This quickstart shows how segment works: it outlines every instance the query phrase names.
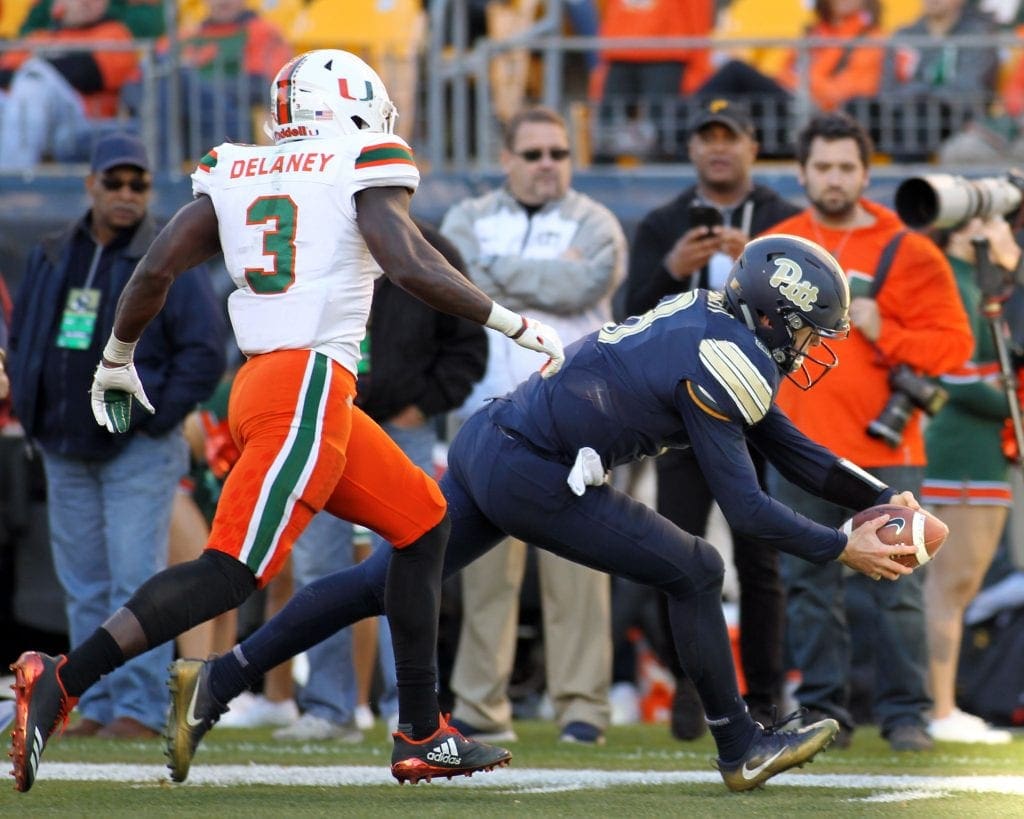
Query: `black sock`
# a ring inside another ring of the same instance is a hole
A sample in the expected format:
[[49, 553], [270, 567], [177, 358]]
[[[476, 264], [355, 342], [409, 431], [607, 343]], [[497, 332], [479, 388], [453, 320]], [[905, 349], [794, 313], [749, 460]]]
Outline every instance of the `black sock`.
[[399, 724], [411, 726], [404, 732], [414, 740], [426, 739], [438, 730], [439, 724], [439, 711], [436, 692], [436, 649], [443, 562], [450, 524], [447, 514], [439, 524], [408, 546], [392, 550], [385, 592], [386, 610], [391, 631], [395, 655], [399, 705]]
[[760, 734], [761, 729], [753, 722], [745, 708], [740, 712], [721, 719], [714, 719], [708, 716], [708, 724], [717, 746], [720, 759], [724, 762], [732, 762], [740, 759], [747, 751], [752, 743]]
[[98, 628], [93, 634], [68, 654], [68, 661], [60, 670], [60, 677], [68, 696], [78, 697], [102, 677], [124, 664], [125, 660], [123, 653], [114, 638], [103, 628]]

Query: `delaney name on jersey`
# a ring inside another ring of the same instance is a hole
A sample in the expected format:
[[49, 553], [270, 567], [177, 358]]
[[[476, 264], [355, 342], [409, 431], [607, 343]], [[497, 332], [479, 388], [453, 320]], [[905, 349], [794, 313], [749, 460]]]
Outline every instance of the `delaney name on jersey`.
[[253, 158], [236, 160], [231, 164], [230, 178], [251, 177], [272, 174], [297, 172], [318, 173], [323, 173], [329, 163], [337, 154], [327, 154], [315, 152], [302, 152], [286, 155], [253, 157]]

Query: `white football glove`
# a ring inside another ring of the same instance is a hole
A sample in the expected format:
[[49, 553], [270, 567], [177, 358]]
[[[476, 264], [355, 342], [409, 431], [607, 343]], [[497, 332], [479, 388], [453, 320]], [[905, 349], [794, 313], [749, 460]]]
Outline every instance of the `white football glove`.
[[583, 496], [588, 486], [599, 486], [604, 484], [606, 480], [606, 473], [598, 453], [590, 447], [584, 447], [578, 450], [577, 457], [568, 477], [567, 482], [572, 492], [578, 496]]
[[565, 361], [562, 342], [554, 329], [534, 319], [529, 319], [494, 302], [486, 326], [498, 330], [516, 342], [519, 346], [548, 355], [549, 359], [541, 368], [542, 377], [547, 378], [558, 372]]
[[156, 412], [144, 390], [133, 363], [126, 364], [111, 368], [106, 366], [101, 362], [96, 369], [90, 392], [92, 408], [95, 420], [99, 425], [107, 428], [110, 432], [123, 433], [127, 432], [130, 426], [131, 410], [131, 401], [133, 397], [151, 414]]
[[90, 392], [93, 414], [98, 425], [106, 427], [110, 432], [125, 433], [130, 428], [131, 402], [133, 397], [150, 413], [156, 413], [154, 408], [147, 397], [132, 360], [135, 343], [122, 342], [112, 335], [108, 341], [103, 354], [106, 360], [114, 362], [119, 366], [108, 367], [101, 361], [96, 369]]

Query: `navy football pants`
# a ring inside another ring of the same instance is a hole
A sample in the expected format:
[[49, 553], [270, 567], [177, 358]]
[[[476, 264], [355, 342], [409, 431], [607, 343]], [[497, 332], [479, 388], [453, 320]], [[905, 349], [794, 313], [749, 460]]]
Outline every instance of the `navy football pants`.
[[[510, 534], [570, 560], [659, 589], [666, 594], [675, 645], [686, 673], [696, 684], [709, 719], [733, 716], [746, 710], [738, 689], [721, 599], [724, 564], [718, 552], [709, 543], [682, 531], [641, 503], [609, 486], [590, 487], [582, 498], [574, 495], [566, 483], [569, 467], [541, 457], [494, 426], [483, 409], [470, 418], [457, 435], [449, 453], [449, 470], [441, 482], [452, 526], [445, 562], [445, 576], [449, 576]], [[241, 644], [246, 658], [260, 668], [269, 669], [361, 618], [384, 613], [384, 589], [390, 549], [382, 548], [362, 563], [314, 582], [298, 593], [271, 622]]]

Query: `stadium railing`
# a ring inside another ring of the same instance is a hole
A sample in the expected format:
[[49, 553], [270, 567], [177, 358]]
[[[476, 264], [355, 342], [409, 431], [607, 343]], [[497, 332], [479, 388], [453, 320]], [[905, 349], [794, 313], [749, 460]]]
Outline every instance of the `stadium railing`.
[[[792, 156], [792, 136], [815, 111], [805, 71], [812, 49], [823, 46], [878, 47], [890, 50], [902, 47], [934, 47], [935, 39], [925, 36], [840, 39], [819, 37], [730, 39], [726, 44], [711, 37], [607, 38], [562, 36], [562, 3], [548, 2], [532, 26], [504, 39], [482, 38], [468, 42], [468, 0], [430, 0], [430, 43], [426, 56], [426, 111], [430, 127], [422, 130], [416, 142], [420, 156], [428, 159], [433, 169], [460, 172], [493, 168], [499, 151], [501, 123], [495, 112], [494, 90], [488, 76], [495, 59], [526, 49], [538, 67], [539, 83], [529, 98], [568, 114], [574, 145], [585, 146], [577, 155], [578, 164], [586, 164], [591, 150], [612, 142], [631, 121], [626, 111], [637, 106], [636, 99], [607, 99], [603, 102], [566, 94], [566, 56], [613, 47], [634, 49], [703, 48], [719, 52], [746, 46], [790, 48], [796, 51], [799, 81], [791, 104], [781, 107], [758, 97], [746, 100], [759, 122], [763, 155]], [[871, 106], [864, 100], [854, 111], [871, 130], [879, 152], [899, 161], [926, 161], [939, 142], [972, 118], [987, 114], [993, 102], [989, 93], [946, 94], [940, 99], [888, 102], [883, 98]], [[640, 105], [659, 109], [654, 125], [658, 157], [685, 161], [685, 141], [692, 102], [679, 96], [659, 101], [643, 100]], [[1024, 46], [1018, 35], [1008, 31], [992, 35], [963, 35], [943, 38], [944, 47], [999, 47], [1005, 63], [1006, 54]]]
[[[685, 162], [685, 141], [693, 101], [679, 96], [663, 100], [590, 99], [571, 66], [585, 54], [611, 46], [644, 49], [672, 47], [723, 50], [749, 45], [795, 49], [799, 64], [806, 65], [812, 48], [837, 44], [888, 48], [935, 45], [930, 37], [835, 40], [828, 38], [754, 38], [721, 42], [711, 37], [647, 38], [606, 38], [562, 35], [562, 2], [545, 2], [533, 24], [499, 38], [482, 37], [469, 43], [469, 0], [430, 0], [428, 38], [422, 51], [418, 101], [410, 137], [425, 171], [458, 174], [492, 172], [497, 168], [502, 124], [494, 86], [502, 72], [493, 71], [496, 62], [525, 53], [532, 65], [522, 96], [562, 111], [569, 121], [576, 165], [581, 168], [621, 138], [640, 108], [641, 116], [657, 103], [658, 116], [647, 124], [656, 148], [639, 161]], [[110, 49], [134, 49], [139, 53], [142, 80], [134, 98], [125, 101], [116, 121], [139, 131], [160, 169], [179, 178], [213, 144], [222, 140], [259, 141], [264, 106], [258, 102], [232, 122], [221, 100], [230, 95], [247, 98], [248, 79], [229, 75], [217, 64], [207, 73], [209, 96], [181, 70], [176, 41], [171, 36], [168, 51], [159, 54], [152, 40], [109, 44]], [[876, 137], [877, 149], [897, 162], [926, 161], [936, 144], [971, 118], [988, 113], [991, 100], [981, 93], [910, 104], [880, 101], [856, 111]], [[760, 98], [747, 101], [759, 122], [763, 156], [792, 156], [792, 136], [814, 111], [804, 71], [798, 73], [803, 78], [790, 103], [781, 108]], [[972, 35], [945, 39], [949, 47], [999, 47], [1004, 54], [1021, 49], [1021, 39], [1010, 32], [990, 36]], [[0, 40], [0, 52], [25, 48], [23, 42]], [[32, 45], [40, 53], [62, 50], [64, 46]], [[39, 168], [40, 173], [60, 174], [62, 167]]]

